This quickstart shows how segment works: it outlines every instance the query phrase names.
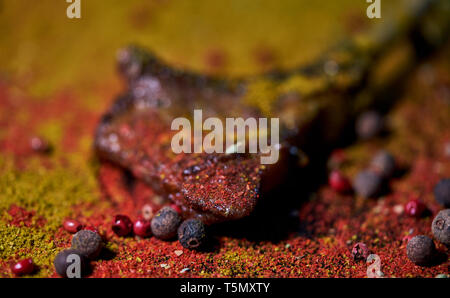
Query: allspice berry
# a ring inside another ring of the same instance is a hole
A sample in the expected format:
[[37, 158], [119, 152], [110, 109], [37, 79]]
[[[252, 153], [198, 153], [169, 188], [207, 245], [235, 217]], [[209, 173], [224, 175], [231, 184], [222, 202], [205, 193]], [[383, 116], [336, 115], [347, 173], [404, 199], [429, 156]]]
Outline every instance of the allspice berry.
[[188, 219], [181, 224], [178, 229], [178, 237], [179, 241], [183, 247], [190, 249], [195, 249], [200, 248], [205, 241], [206, 237], [206, 228], [203, 222], [197, 219]]
[[442, 210], [437, 214], [432, 223], [432, 231], [435, 238], [440, 242], [446, 245], [446, 246], [450, 246], [450, 209], [444, 209], [446, 210]]
[[164, 207], [157, 212], [157, 213], [153, 218], [151, 222], [151, 229], [154, 236], [158, 238], [163, 240], [167, 240], [171, 239], [175, 237], [177, 233], [177, 229], [181, 222], [181, 217], [173, 208], [169, 207]]
[[434, 194], [435, 198], [438, 203], [446, 208], [450, 208], [450, 179], [448, 178], [446, 179], [442, 179], [438, 182], [434, 188]]
[[423, 235], [419, 235], [414, 237], [408, 242], [407, 247], [407, 256], [411, 261], [417, 265], [422, 266], [426, 266], [431, 264], [433, 260], [436, 255], [436, 249], [435, 245], [433, 241], [430, 237]]
[[377, 173], [371, 170], [365, 170], [358, 173], [353, 182], [353, 187], [356, 193], [361, 196], [365, 198], [370, 198], [375, 197], [380, 194], [383, 187], [383, 180], [381, 176]]
[[89, 263], [85, 256], [79, 251], [75, 249], [65, 249], [57, 254], [53, 262], [57, 274], [64, 278], [67, 277], [67, 270], [70, 265], [74, 264], [75, 260], [72, 255], [79, 257], [80, 263], [80, 275], [82, 276], [86, 274], [88, 270]]
[[101, 236], [97, 233], [93, 231], [89, 230], [81, 230], [74, 235], [72, 239], [72, 248], [79, 251], [88, 258], [92, 259], [96, 258], [99, 254], [102, 248], [102, 241]]
[[394, 173], [396, 168], [396, 164], [395, 159], [392, 154], [391, 155], [388, 151], [382, 150], [376, 154], [372, 160], [370, 165], [372, 170], [376, 172], [384, 178], [390, 178]]

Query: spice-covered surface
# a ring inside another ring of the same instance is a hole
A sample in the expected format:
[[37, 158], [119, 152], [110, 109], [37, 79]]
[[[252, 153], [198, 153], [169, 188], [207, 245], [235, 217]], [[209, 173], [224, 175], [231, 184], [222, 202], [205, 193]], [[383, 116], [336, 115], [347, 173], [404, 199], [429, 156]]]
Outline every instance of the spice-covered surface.
[[[198, 252], [185, 249], [178, 241], [166, 242], [153, 238], [118, 237], [110, 230], [115, 214], [128, 214], [134, 221], [149, 198], [158, 196], [141, 182], [134, 182], [112, 165], [99, 163], [92, 151], [94, 130], [103, 112], [122, 88], [112, 68], [116, 49], [130, 41], [146, 42], [151, 46], [158, 44], [161, 53], [176, 62], [207, 72], [244, 74], [259, 72], [273, 66], [291, 66], [301, 63], [323, 49], [308, 48], [305, 52], [289, 50], [292, 38], [283, 38], [287, 44], [268, 37], [262, 28], [256, 29], [255, 38], [241, 43], [211, 39], [198, 50], [199, 42], [192, 42], [192, 49], [184, 51], [196, 54], [187, 62], [182, 51], [176, 51], [178, 41], [162, 39], [171, 32], [157, 31], [149, 42], [144, 36], [153, 29], [163, 27], [177, 12], [169, 1], [156, 1], [145, 5], [132, 2], [115, 15], [112, 6], [86, 7], [86, 12], [108, 21], [102, 27], [96, 18], [85, 18], [78, 28], [76, 21], [66, 25], [63, 12], [66, 6], [46, 1], [42, 9], [54, 6], [62, 9], [47, 9], [53, 18], [65, 25], [57, 32], [37, 13], [15, 28], [14, 12], [30, 13], [34, 10], [21, 7], [33, 5], [27, 2], [11, 5], [4, 2], [0, 12], [3, 31], [14, 28], [19, 34], [4, 34], [1, 38], [2, 46], [7, 45], [1, 54], [0, 95], [0, 277], [13, 276], [10, 266], [20, 259], [31, 257], [38, 268], [32, 276], [57, 277], [52, 262], [58, 252], [71, 245], [72, 236], [63, 227], [64, 219], [75, 219], [84, 225], [96, 227], [105, 239], [105, 248], [93, 264], [93, 277], [366, 277], [367, 264], [352, 260], [352, 247], [360, 241], [381, 258], [381, 271], [388, 277], [431, 277], [448, 272], [448, 264], [443, 260], [433, 267], [418, 267], [406, 258], [406, 243], [408, 236], [423, 234], [430, 236], [433, 217], [442, 209], [435, 201], [432, 190], [439, 179], [450, 176], [450, 62], [448, 46], [414, 71], [396, 105], [387, 114], [389, 131], [379, 138], [347, 144], [339, 154], [344, 160], [340, 168], [347, 177], [354, 178], [379, 149], [388, 149], [400, 163], [402, 171], [389, 181], [390, 190], [378, 199], [364, 199], [352, 194], [338, 194], [327, 185], [326, 169], [314, 176], [313, 188], [305, 190], [310, 181], [303, 174], [290, 179], [299, 179], [289, 191], [281, 192], [274, 208], [257, 212], [257, 216], [242, 223], [232, 223], [215, 227], [209, 234], [213, 239], [208, 251]], [[422, 217], [416, 218], [405, 215], [405, 203], [419, 197], [430, 211]], [[36, 48], [43, 47], [58, 36], [60, 41], [50, 47], [48, 56], [36, 56]], [[119, 37], [109, 26], [117, 18], [124, 21], [121, 28], [126, 33]], [[91, 21], [98, 31], [80, 33], [79, 28], [87, 28]], [[364, 23], [367, 19], [358, 19], [353, 9], [347, 19]], [[294, 8], [287, 5], [271, 13], [282, 14]], [[85, 46], [92, 38], [98, 39], [98, 47]], [[256, 9], [251, 13], [264, 18], [264, 14]], [[296, 22], [296, 17], [286, 18], [285, 22]], [[296, 36], [291, 32], [283, 31], [286, 36]], [[441, 244], [437, 249], [446, 252]]]

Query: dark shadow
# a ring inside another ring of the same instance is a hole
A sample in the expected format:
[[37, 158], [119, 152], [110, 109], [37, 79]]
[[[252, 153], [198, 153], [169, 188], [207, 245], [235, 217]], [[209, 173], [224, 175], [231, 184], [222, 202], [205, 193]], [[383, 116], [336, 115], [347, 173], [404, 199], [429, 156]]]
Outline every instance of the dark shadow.
[[402, 166], [398, 166], [393, 174], [393, 178], [397, 178], [396, 179], [404, 177], [410, 170], [410, 168], [408, 166], [404, 165]]
[[427, 208], [428, 209], [425, 209], [421, 215], [421, 219], [422, 218], [432, 217], [433, 215], [432, 211], [431, 210]]
[[297, 210], [301, 208], [302, 204], [310, 198], [312, 193], [316, 191], [318, 187], [327, 182], [327, 171], [326, 167], [327, 155], [320, 152], [321, 158], [312, 158], [315, 162], [302, 169], [297, 168], [293, 157], [288, 163], [290, 167], [283, 183], [261, 197], [252, 214], [249, 216], [239, 220], [217, 224], [211, 227], [211, 230], [214, 235], [226, 236], [236, 238], [244, 238], [248, 240], [257, 242], [264, 241], [278, 242], [287, 238], [292, 234], [299, 234], [312, 236], [310, 232], [306, 229], [306, 223], [300, 222]]
[[33, 271], [28, 275], [33, 275], [38, 274], [41, 269], [38, 265], [34, 264], [34, 266]]
[[448, 258], [447, 254], [444, 252], [440, 251], [439, 250], [433, 258], [430, 264], [428, 264], [424, 267], [432, 267], [440, 265], [446, 262], [447, 262]]
[[98, 257], [99, 260], [112, 260], [117, 254], [117, 253], [106, 247], [103, 247]]
[[92, 264], [88, 261], [83, 265], [82, 271], [81, 269], [82, 277], [86, 277], [92, 274], [93, 272], [93, 268]]
[[196, 249], [196, 251], [201, 252], [214, 252], [219, 250], [220, 246], [220, 242], [219, 240], [212, 231], [208, 231], [207, 234], [208, 235], [209, 235], [206, 240], [206, 242]]
[[122, 174], [122, 180], [124, 185], [128, 191], [128, 192], [133, 193], [134, 188], [136, 183], [136, 179], [133, 174], [129, 170], [125, 169], [123, 169]]

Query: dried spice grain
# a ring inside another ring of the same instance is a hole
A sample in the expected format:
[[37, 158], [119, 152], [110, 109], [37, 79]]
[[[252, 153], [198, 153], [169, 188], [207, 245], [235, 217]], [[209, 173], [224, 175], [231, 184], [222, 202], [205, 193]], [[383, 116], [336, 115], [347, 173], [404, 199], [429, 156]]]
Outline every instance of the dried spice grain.
[[172, 208], [167, 206], [160, 209], [157, 213], [153, 218], [151, 222], [151, 227], [153, 235], [158, 238], [164, 240], [168, 240], [173, 238], [176, 236], [178, 227], [181, 222], [181, 218], [179, 214]]

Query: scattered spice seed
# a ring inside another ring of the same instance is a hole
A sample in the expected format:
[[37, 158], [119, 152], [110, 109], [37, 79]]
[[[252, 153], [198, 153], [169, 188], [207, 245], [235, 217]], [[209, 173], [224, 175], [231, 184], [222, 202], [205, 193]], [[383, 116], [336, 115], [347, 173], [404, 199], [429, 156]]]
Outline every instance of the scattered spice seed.
[[30, 258], [26, 258], [28, 259], [24, 259], [14, 264], [11, 269], [12, 269], [12, 271], [16, 276], [20, 276], [30, 274], [34, 271], [35, 267], [32, 259]]
[[357, 262], [362, 261], [366, 261], [367, 258], [370, 253], [369, 249], [368, 248], [365, 243], [359, 242], [355, 244], [352, 249], [352, 254], [353, 260]]
[[442, 210], [437, 214], [432, 223], [432, 230], [433, 234], [436, 239], [437, 240], [447, 246], [450, 246], [450, 209], [444, 209], [446, 210]]
[[142, 237], [147, 237], [151, 236], [152, 233], [151, 228], [151, 222], [148, 220], [141, 218], [136, 221], [135, 222], [133, 226], [133, 231], [135, 235]]
[[79, 222], [78, 221], [69, 219], [64, 221], [63, 226], [65, 230], [71, 233], [75, 233], [82, 229], [82, 224]]
[[151, 222], [151, 228], [154, 235], [158, 238], [163, 240], [167, 240], [171, 239], [175, 237], [177, 232], [177, 229], [181, 222], [181, 218], [179, 214], [172, 208], [167, 206], [162, 208], [158, 212], [153, 218]]
[[102, 240], [99, 234], [95, 232], [87, 230], [81, 230], [74, 235], [72, 239], [72, 248], [77, 250], [84, 254], [87, 258], [92, 259], [96, 258], [99, 254], [102, 248]]
[[184, 268], [179, 272], [182, 274], [186, 272], [190, 271], [190, 268]]
[[417, 199], [412, 199], [414, 200], [410, 200], [405, 206], [405, 213], [410, 216], [413, 217], [420, 218], [426, 210], [427, 208], [426, 206], [421, 200]]
[[82, 229], [85, 230], [86, 230], [94, 232], [98, 234], [99, 234], [102, 239], [102, 241], [106, 241], [106, 235], [104, 233], [100, 233], [99, 229], [93, 226], [87, 226]]
[[410, 260], [417, 265], [422, 266], [426, 266], [431, 264], [433, 259], [436, 254], [436, 250], [435, 245], [432, 239], [427, 236], [423, 235], [419, 235], [414, 237], [408, 242], [407, 247], [407, 255]]
[[370, 170], [364, 170], [357, 174], [355, 178], [353, 183], [353, 187], [356, 193], [364, 198], [368, 198], [377, 196], [381, 191], [383, 184], [383, 180], [380, 175]]
[[41, 137], [40, 137], [35, 136], [30, 139], [30, 146], [33, 151], [40, 153], [49, 153], [51, 149], [49, 142], [45, 139]]
[[405, 236], [402, 238], [402, 243], [407, 244], [414, 236], [410, 234]]
[[180, 242], [183, 247], [190, 249], [196, 249], [200, 247], [205, 242], [206, 236], [206, 230], [205, 226], [203, 222], [197, 219], [188, 219], [183, 222], [178, 229], [178, 237]]
[[396, 166], [395, 160], [392, 154], [387, 151], [383, 150], [379, 152], [378, 152], [372, 160], [370, 165], [371, 169], [378, 173], [381, 176], [385, 178], [389, 178], [394, 174]]
[[80, 259], [80, 270], [81, 276], [85, 275], [87, 273], [88, 269], [88, 262], [86, 258], [79, 250], [73, 249], [65, 249], [57, 254], [53, 262], [57, 274], [64, 278], [67, 277], [67, 267], [73, 263], [74, 262], [67, 259], [71, 255], [77, 255]]
[[335, 170], [330, 173], [329, 178], [329, 183], [332, 188], [336, 191], [342, 193], [348, 192], [351, 188], [351, 186], [349, 180], [340, 172], [341, 171]]
[[434, 188], [434, 194], [435, 198], [438, 203], [446, 208], [450, 208], [450, 178], [445, 178], [447, 179], [442, 179], [438, 182]]
[[116, 215], [113, 222], [112, 229], [116, 235], [121, 236], [123, 237], [128, 235], [132, 232], [133, 228], [133, 224], [129, 217], [125, 215]]

